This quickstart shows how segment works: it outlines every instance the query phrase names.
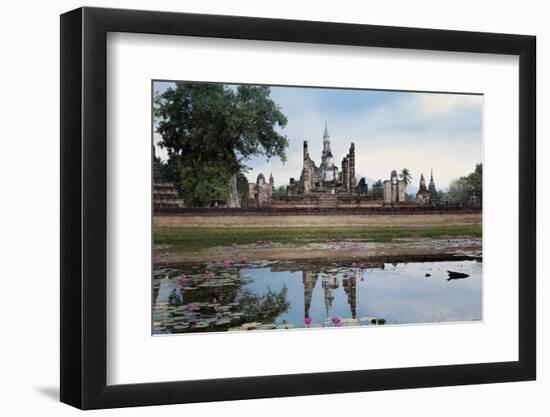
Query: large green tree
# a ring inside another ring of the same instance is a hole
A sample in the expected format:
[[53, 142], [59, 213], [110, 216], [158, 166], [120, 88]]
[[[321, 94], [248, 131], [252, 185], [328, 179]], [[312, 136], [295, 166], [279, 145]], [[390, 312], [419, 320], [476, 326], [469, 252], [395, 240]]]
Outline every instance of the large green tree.
[[285, 163], [288, 144], [287, 137], [276, 131], [286, 126], [287, 120], [279, 107], [271, 100], [269, 87], [241, 85], [237, 87], [218, 84], [176, 82], [174, 87], [169, 88], [155, 97], [154, 112], [158, 132], [162, 138], [159, 145], [167, 150], [169, 160], [168, 164], [178, 167], [181, 177], [179, 182], [186, 201], [193, 201], [195, 205], [200, 205], [213, 196], [217, 199], [222, 193], [220, 184], [225, 184], [228, 207], [240, 207], [240, 202], [238, 189], [245, 190], [238, 178], [247, 170], [246, 163], [252, 156], [278, 157]]

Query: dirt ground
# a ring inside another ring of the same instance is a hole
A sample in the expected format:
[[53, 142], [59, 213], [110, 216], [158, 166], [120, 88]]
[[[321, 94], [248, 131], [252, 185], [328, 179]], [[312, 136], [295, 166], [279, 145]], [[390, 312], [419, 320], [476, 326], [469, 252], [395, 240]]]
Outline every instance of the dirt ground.
[[154, 216], [154, 227], [169, 227], [173, 228], [198, 227], [210, 228], [231, 227], [294, 227], [353, 226], [386, 227], [454, 225], [481, 224], [482, 218], [482, 213], [448, 214], [395, 214], [389, 215], [379, 214], [326, 216], [328, 215], [278, 215], [246, 216]]

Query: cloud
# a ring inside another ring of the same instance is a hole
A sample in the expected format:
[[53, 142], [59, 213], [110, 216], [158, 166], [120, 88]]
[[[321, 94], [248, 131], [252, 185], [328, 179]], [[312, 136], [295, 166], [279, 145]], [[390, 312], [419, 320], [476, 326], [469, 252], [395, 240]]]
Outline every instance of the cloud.
[[321, 103], [309, 94], [300, 94], [304, 89], [289, 89], [288, 95], [278, 90], [274, 97], [290, 120], [283, 132], [289, 137], [288, 162], [284, 166], [275, 160], [267, 162], [259, 157], [251, 162], [253, 169], [248, 175], [250, 181], [254, 181], [257, 174], [273, 172], [276, 184], [285, 185], [290, 177], [299, 178], [302, 166], [302, 140], [308, 140], [310, 156], [319, 164], [321, 153], [324, 121], [328, 120], [332, 150], [338, 165], [348, 151], [351, 141], [356, 145], [356, 178], [387, 179], [392, 169], [409, 168], [413, 176], [413, 183], [419, 180], [421, 172], [427, 177], [433, 167], [435, 181], [439, 188], [446, 188], [453, 179], [473, 171], [476, 163], [482, 161], [482, 106], [483, 100], [482, 96], [418, 93], [386, 93], [395, 97], [378, 104], [371, 102], [367, 109], [352, 108], [345, 112], [337, 108], [341, 103], [334, 103], [334, 109], [322, 108]]
[[456, 111], [466, 109], [472, 109], [477, 110], [480, 105], [480, 96], [474, 95], [464, 95], [442, 94], [420, 94], [415, 95], [415, 99], [419, 100], [422, 113], [427, 115], [432, 114], [449, 114]]

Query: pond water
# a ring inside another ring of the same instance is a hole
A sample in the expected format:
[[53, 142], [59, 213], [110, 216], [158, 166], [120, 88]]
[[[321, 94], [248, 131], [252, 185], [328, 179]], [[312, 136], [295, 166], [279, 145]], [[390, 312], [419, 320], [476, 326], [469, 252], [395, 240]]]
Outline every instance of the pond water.
[[344, 264], [325, 264], [320, 260], [316, 262], [301, 263], [285, 262], [244, 262], [239, 264], [217, 263], [188, 265], [175, 268], [158, 268], [154, 271], [153, 288], [153, 334], [187, 333], [194, 332], [354, 326], [364, 325], [432, 323], [482, 320], [482, 263], [474, 260], [437, 262], [386, 263], [373, 265], [361, 262]]

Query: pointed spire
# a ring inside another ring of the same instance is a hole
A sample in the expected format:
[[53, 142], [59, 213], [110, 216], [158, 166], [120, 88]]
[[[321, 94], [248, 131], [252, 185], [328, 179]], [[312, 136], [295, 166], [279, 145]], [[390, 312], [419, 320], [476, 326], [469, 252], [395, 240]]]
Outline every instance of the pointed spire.
[[429, 182], [428, 190], [432, 195], [433, 196], [437, 196], [437, 192], [434, 180], [433, 179], [433, 171], [431, 168], [430, 184]]
[[322, 137], [327, 138], [329, 137], [327, 122], [327, 120], [325, 120], [325, 123], [324, 136]]

